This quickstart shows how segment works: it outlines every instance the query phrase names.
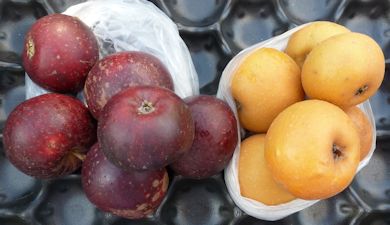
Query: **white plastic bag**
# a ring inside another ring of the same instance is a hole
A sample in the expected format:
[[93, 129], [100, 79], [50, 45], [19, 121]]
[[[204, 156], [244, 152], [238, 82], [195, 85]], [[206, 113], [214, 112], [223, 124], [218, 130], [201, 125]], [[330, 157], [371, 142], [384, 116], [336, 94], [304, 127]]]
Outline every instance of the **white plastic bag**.
[[[173, 80], [175, 93], [182, 98], [193, 95], [199, 94], [199, 88], [198, 77], [189, 52], [187, 47], [179, 35], [176, 24], [166, 15], [151, 2], [144, 0], [92, 0], [69, 7], [63, 14], [69, 15], [77, 17], [90, 27], [98, 40], [100, 53], [100, 58], [115, 52], [136, 50], [149, 53], [159, 58], [169, 71]], [[26, 74], [26, 97], [29, 98], [49, 92], [36, 85]]]
[[[241, 196], [238, 178], [238, 165], [240, 150], [240, 143], [239, 143], [230, 162], [225, 170], [225, 182], [231, 197], [238, 207], [248, 214], [259, 219], [274, 221], [282, 218], [315, 204], [319, 200], [313, 201], [308, 201], [300, 199], [296, 199], [290, 202], [274, 206], [268, 206], [257, 201]], [[246, 56], [255, 49], [266, 47], [274, 48], [283, 51], [286, 47], [290, 36], [295, 32], [309, 24], [304, 24], [275, 37], [254, 45], [242, 51], [231, 60], [224, 70], [221, 77], [217, 94], [217, 97], [226, 101], [235, 113], [237, 120], [238, 120], [237, 112], [235, 102], [231, 94], [230, 85], [234, 72], [237, 68], [242, 60]], [[368, 117], [373, 127], [373, 143], [370, 151], [366, 157], [360, 162], [357, 172], [367, 165], [375, 149], [376, 137], [375, 121], [369, 101], [367, 101], [359, 105], [359, 107]], [[240, 136], [238, 140], [242, 140]]]

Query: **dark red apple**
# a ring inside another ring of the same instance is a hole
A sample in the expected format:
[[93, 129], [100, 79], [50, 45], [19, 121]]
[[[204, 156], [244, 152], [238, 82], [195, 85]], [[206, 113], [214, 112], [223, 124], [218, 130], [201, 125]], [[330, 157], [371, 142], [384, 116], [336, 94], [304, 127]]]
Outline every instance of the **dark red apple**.
[[195, 136], [192, 147], [186, 154], [171, 165], [171, 168], [177, 173], [186, 177], [200, 179], [209, 177], [222, 171], [230, 160], [233, 154], [238, 141], [237, 121], [230, 107], [223, 101], [213, 96], [208, 96], [205, 95], [186, 98], [185, 101], [190, 107], [195, 125]]
[[155, 86], [135, 86], [127, 89], [112, 97], [107, 103], [102, 112], [98, 122], [98, 139], [102, 150], [111, 162], [124, 169], [149, 170], [160, 169], [171, 163], [188, 151], [191, 146], [194, 136], [194, 126], [190, 110], [183, 100], [171, 91], [167, 89]]
[[82, 160], [92, 144], [96, 142], [96, 123], [86, 107], [78, 99], [64, 95], [51, 93], [32, 98], [20, 104], [12, 111], [7, 120], [4, 130], [3, 137], [5, 152], [10, 161], [20, 170], [28, 175], [40, 178], [53, 178], [69, 174], [79, 168]]
[[98, 144], [95, 144], [88, 153], [82, 167], [82, 185], [88, 199], [99, 208], [104, 211], [110, 212], [116, 215], [131, 219], [137, 219], [145, 217], [153, 212], [159, 206], [165, 195], [167, 190], [169, 179], [165, 168], [152, 171], [125, 171], [112, 164], [99, 149]]
[[52, 91], [63, 93], [74, 93], [82, 90], [86, 78], [89, 71], [98, 59], [99, 55], [97, 40], [90, 28], [77, 18], [61, 14], [52, 14], [41, 18], [35, 22], [26, 35], [22, 57], [24, 69], [33, 81], [42, 87]]
[[84, 90], [84, 94], [89, 108], [94, 117], [98, 118], [103, 107], [112, 96], [125, 89], [131, 86], [140, 85], [154, 85], [167, 88], [173, 91], [173, 82], [170, 74], [160, 60], [152, 55], [146, 53], [133, 51], [112, 54], [99, 61], [90, 71], [85, 84]]

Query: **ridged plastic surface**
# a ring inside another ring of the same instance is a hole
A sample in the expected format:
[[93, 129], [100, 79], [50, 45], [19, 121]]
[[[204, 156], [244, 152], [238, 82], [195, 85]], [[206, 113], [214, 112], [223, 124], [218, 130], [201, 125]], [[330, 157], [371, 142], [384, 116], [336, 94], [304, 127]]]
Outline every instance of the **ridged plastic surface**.
[[[179, 225], [288, 225], [292, 224], [297, 225], [390, 225], [390, 41], [390, 2], [369, 0], [352, 1], [346, 0], [276, 0], [272, 1], [260, 0], [233, 1], [229, 0], [154, 0], [152, 1], [177, 23], [182, 37], [187, 44], [199, 75], [201, 93], [215, 95], [222, 70], [234, 54], [246, 47], [279, 34], [297, 25], [314, 20], [326, 20], [335, 21], [346, 26], [352, 30], [368, 34], [381, 45], [387, 60], [387, 69], [385, 79], [380, 89], [375, 96], [371, 98], [371, 105], [375, 114], [378, 135], [377, 149], [369, 165], [358, 174], [349, 188], [335, 197], [321, 201], [313, 206], [279, 221], [272, 222], [262, 221], [246, 215], [236, 207], [228, 194], [221, 174], [205, 180], [192, 180], [180, 178], [171, 173], [171, 182], [167, 196], [155, 214], [148, 219], [132, 221], [120, 218], [96, 209], [88, 200], [82, 190], [79, 172], [62, 179], [43, 181], [26, 176], [13, 167], [6, 158], [0, 145], [0, 225], [131, 225], [135, 224], [142, 225], [172, 224]], [[82, 1], [79, 0], [2, 0], [0, 6], [0, 130], [1, 132], [8, 114], [17, 104], [24, 100], [24, 74], [20, 57], [25, 33], [36, 19], [49, 13], [62, 12], [69, 6]]]

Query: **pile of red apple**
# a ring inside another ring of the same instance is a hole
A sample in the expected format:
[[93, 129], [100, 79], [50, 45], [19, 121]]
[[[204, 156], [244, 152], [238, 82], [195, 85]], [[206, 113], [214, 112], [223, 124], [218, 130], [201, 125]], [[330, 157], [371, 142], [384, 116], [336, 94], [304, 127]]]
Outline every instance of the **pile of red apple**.
[[[30, 78], [41, 87], [54, 92], [29, 99], [17, 106], [8, 118], [4, 132], [4, 144], [7, 157], [18, 169], [27, 174], [42, 179], [48, 179], [64, 176], [74, 172], [82, 165], [81, 179], [83, 187], [88, 198], [100, 209], [128, 218], [142, 218], [154, 212], [166, 194], [169, 180], [166, 167], [170, 166], [174, 172], [185, 177], [200, 179], [214, 175], [222, 171], [231, 158], [237, 143], [237, 123], [233, 113], [226, 103], [212, 96], [195, 96], [182, 99], [175, 94], [173, 81], [169, 72], [159, 59], [147, 53], [133, 51], [116, 53], [99, 60], [99, 47], [93, 32], [81, 21], [77, 18], [60, 14], [52, 14], [37, 21], [26, 35], [23, 57], [23, 65]], [[86, 104], [72, 96], [82, 90], [86, 100]]]

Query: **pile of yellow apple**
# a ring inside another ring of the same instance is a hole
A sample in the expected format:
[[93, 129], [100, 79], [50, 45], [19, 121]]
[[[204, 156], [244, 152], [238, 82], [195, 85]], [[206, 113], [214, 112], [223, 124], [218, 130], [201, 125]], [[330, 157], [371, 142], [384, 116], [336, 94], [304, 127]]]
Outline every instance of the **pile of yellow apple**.
[[241, 126], [250, 134], [241, 143], [238, 173], [241, 195], [255, 200], [267, 205], [276, 205], [288, 202], [296, 198], [308, 200], [324, 199], [335, 195], [345, 189], [352, 181], [360, 161], [368, 154], [372, 145], [372, 125], [367, 117], [356, 105], [365, 101], [377, 91], [384, 77], [385, 63], [383, 52], [376, 42], [367, 35], [353, 32], [336, 23], [320, 21], [309, 24], [292, 35], [284, 52], [271, 48], [255, 49], [244, 58], [234, 72], [230, 88], [237, 105], [238, 114]]

